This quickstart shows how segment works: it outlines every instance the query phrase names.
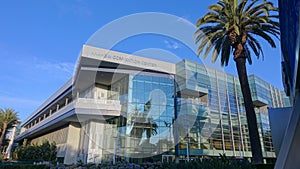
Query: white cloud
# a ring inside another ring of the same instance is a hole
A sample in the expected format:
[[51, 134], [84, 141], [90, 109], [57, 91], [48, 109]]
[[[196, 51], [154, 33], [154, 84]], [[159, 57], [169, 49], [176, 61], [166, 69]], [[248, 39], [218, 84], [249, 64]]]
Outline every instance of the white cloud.
[[[64, 79], [66, 80], [73, 76], [74, 69], [75, 63], [57, 60], [50, 59], [50, 58], [35, 56], [30, 53], [26, 52], [22, 52], [13, 50], [9, 50], [4, 47], [3, 48], [0, 43], [0, 56], [4, 58], [1, 67], [3, 71], [0, 74], [2, 78], [10, 81], [11, 82], [19, 82], [27, 80], [31, 78], [36, 79], [37, 76], [46, 76], [50, 79]], [[5, 71], [10, 73], [4, 73]]]
[[164, 40], [164, 44], [165, 43], [167, 48], [172, 49], [176, 49], [180, 48], [180, 46], [177, 42], [173, 41]]
[[49, 72], [57, 72], [66, 73], [67, 75], [71, 75], [72, 77], [74, 69], [74, 65], [73, 63], [65, 62], [58, 63], [54, 63], [47, 61], [46, 61], [39, 63], [35, 63], [35, 68], [38, 69], [43, 70]]

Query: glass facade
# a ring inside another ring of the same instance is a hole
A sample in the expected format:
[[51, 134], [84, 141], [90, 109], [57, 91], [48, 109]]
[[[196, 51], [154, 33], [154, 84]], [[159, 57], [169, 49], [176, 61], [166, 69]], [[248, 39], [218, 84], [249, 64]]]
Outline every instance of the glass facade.
[[[186, 144], [183, 142], [189, 142], [190, 146], [189, 154], [197, 158], [203, 156], [217, 156], [221, 153], [224, 153], [229, 156], [236, 156], [251, 157], [251, 149], [244, 104], [238, 77], [216, 70], [208, 68], [203, 65], [194, 63], [189, 61], [185, 61], [178, 64], [176, 68], [176, 76], [179, 76], [177, 83], [182, 87], [182, 82], [190, 85], [192, 80], [195, 89], [201, 87], [207, 89], [207, 93], [205, 93], [200, 98], [206, 100], [207, 108], [204, 103], [203, 106], [207, 109], [204, 117], [200, 112], [194, 125], [188, 133], [189, 139], [183, 140], [179, 147], [179, 154], [184, 158], [186, 154]], [[257, 115], [259, 131], [261, 137], [261, 141], [265, 158], [271, 158], [275, 157], [270, 130], [267, 108], [286, 107], [290, 106], [288, 99], [283, 92], [254, 75], [249, 75], [249, 82], [255, 108]], [[178, 90], [185, 90], [181, 88]], [[179, 109], [178, 112], [183, 111]], [[192, 104], [188, 106], [193, 106]]]
[[[187, 61], [177, 64], [176, 71], [177, 69], [176, 76], [182, 77], [185, 80], [177, 81], [181, 86], [182, 81], [190, 84], [192, 80], [196, 86], [207, 89], [207, 93], [205, 93], [201, 96], [203, 109], [206, 110], [204, 114], [200, 112], [194, 125], [188, 134], [190, 140], [182, 140], [182, 141], [179, 147], [179, 154], [184, 158], [187, 150], [185, 142], [189, 142], [190, 155], [195, 157], [208, 156], [217, 156], [221, 153], [227, 152], [225, 153], [230, 156], [240, 155], [234, 151], [238, 151], [242, 152], [241, 139], [241, 127], [239, 122], [238, 109], [238, 99], [236, 95], [235, 77], [231, 75], [227, 75], [223, 72], [217, 71], [213, 69], [207, 68], [203, 65], [198, 64]], [[177, 111], [185, 111], [180, 109]], [[193, 106], [192, 104], [187, 106]]]
[[[116, 154], [121, 158], [125, 158], [131, 160], [137, 159], [141, 160], [142, 156], [145, 159], [159, 155], [164, 154], [174, 154], [174, 147], [173, 124], [175, 112], [174, 111], [174, 77], [168, 75], [156, 73], [152, 73], [151, 75], [137, 75], [131, 74], [115, 82], [111, 86], [110, 99], [115, 100], [119, 100], [122, 106], [121, 111], [122, 116], [107, 120], [108, 124], [113, 124], [111, 128], [106, 130], [106, 133], [110, 134], [115, 130], [117, 134], [116, 145], [118, 148]], [[109, 150], [112, 149], [114, 141], [107, 139], [105, 147]], [[111, 156], [111, 152], [107, 151], [107, 156]]]
[[[103, 159], [111, 159], [114, 153], [119, 158], [130, 161], [139, 160], [143, 160], [148, 161], [157, 158], [161, 160], [163, 155], [176, 155], [182, 160], [186, 159], [188, 153], [191, 158], [200, 158], [206, 156], [219, 156], [220, 153], [224, 153], [228, 156], [245, 157], [251, 157], [251, 148], [244, 104], [238, 77], [189, 61], [185, 60], [176, 65], [176, 75], [153, 72], [141, 72], [138, 74], [127, 74], [121, 78], [113, 82], [110, 86], [106, 86], [108, 100], [119, 100], [121, 105], [121, 116], [110, 118], [106, 120], [107, 124], [104, 128], [103, 141]], [[289, 100], [282, 91], [272, 86], [256, 76], [250, 75], [249, 82], [256, 113], [264, 158], [275, 158], [275, 153], [273, 148], [268, 117], [268, 107], [285, 107], [290, 106]]]

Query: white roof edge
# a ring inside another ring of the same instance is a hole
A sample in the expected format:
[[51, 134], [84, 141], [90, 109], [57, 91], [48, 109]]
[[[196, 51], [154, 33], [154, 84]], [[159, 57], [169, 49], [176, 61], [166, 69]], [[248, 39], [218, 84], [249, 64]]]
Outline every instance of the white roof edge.
[[84, 57], [98, 60], [111, 62], [121, 64], [132, 66], [140, 67], [141, 68], [154, 70], [168, 73], [175, 74], [175, 64], [168, 62], [158, 60], [144, 57], [135, 55], [128, 54], [121, 52], [95, 47], [87, 45], [83, 45], [82, 51], [81, 53], [81, 57]]
[[30, 120], [37, 114], [46, 106], [56, 99], [57, 97], [70, 87], [72, 86], [73, 81], [73, 77], [71, 78], [53, 94], [45, 101], [27, 118], [19, 125], [22, 126]]

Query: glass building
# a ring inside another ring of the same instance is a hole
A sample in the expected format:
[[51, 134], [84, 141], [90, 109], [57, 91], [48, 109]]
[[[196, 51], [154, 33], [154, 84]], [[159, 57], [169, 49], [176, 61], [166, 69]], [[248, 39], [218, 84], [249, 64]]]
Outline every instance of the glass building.
[[[21, 124], [21, 132], [16, 140], [21, 143], [25, 138], [31, 143], [40, 143], [45, 139], [56, 142], [58, 147], [58, 159], [67, 164], [75, 163], [80, 160], [86, 163], [100, 163], [106, 161], [114, 161], [124, 160], [132, 162], [153, 161], [187, 160], [211, 157], [224, 153], [228, 156], [234, 156], [238, 158], [251, 158], [251, 149], [244, 105], [238, 77], [188, 60], [183, 60], [176, 64], [145, 58], [88, 46], [84, 46], [76, 70], [74, 77], [55, 93]], [[254, 75], [249, 75], [249, 80], [253, 101], [257, 115], [258, 124], [264, 158], [269, 161], [275, 158], [268, 117], [268, 108], [286, 107], [290, 106], [289, 100], [282, 91]]]
[[[206, 109], [205, 113], [198, 112], [197, 118], [192, 128], [188, 133], [189, 138], [189, 154], [196, 158], [207, 156], [217, 156], [221, 153], [225, 153], [227, 156], [246, 157], [251, 157], [251, 149], [244, 104], [238, 77], [215, 69], [204, 67], [206, 66], [186, 60], [176, 64], [176, 75], [179, 86], [182, 84], [187, 88], [194, 91], [201, 91], [200, 97], [178, 97], [178, 100], [185, 99], [189, 104], [177, 105], [179, 107], [188, 107], [197, 106]], [[257, 116], [259, 132], [261, 137], [261, 142], [264, 158], [276, 158], [273, 147], [268, 116], [268, 107], [276, 108], [279, 107], [286, 107], [290, 106], [289, 101], [284, 92], [269, 84], [255, 75], [249, 75], [249, 82], [252, 96]], [[178, 153], [182, 159], [186, 156], [187, 147], [186, 140], [182, 138], [178, 149]], [[177, 114], [186, 112], [186, 108], [179, 108]]]

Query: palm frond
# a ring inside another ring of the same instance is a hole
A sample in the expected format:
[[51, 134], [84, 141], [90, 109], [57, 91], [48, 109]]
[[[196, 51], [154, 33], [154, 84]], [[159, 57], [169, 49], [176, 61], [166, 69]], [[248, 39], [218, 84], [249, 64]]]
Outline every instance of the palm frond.
[[262, 48], [260, 44], [254, 37], [249, 34], [248, 35], [249, 41], [253, 42], [255, 44], [256, 48], [256, 50], [257, 48], [259, 52], [260, 51], [258, 56], [257, 57], [261, 56], [260, 55], [264, 58], [264, 54]]
[[224, 41], [222, 47], [221, 60], [221, 64], [223, 67], [225, 63], [225, 66], [227, 66], [229, 61], [230, 55], [230, 50], [231, 48], [229, 38], [228, 36], [225, 36]]
[[239, 3], [238, 8], [238, 14], [242, 14], [245, 7], [248, 1], [249, 0], [243, 0]]
[[245, 12], [249, 12], [250, 9], [252, 9], [253, 5], [256, 5], [254, 4], [258, 2], [258, 0], [253, 0], [246, 8], [244, 11]]
[[245, 45], [244, 48], [244, 54], [247, 59], [249, 64], [251, 65], [252, 64], [252, 60], [250, 51], [247, 45]]
[[254, 28], [253, 31], [249, 32], [249, 33], [258, 35], [258, 36], [262, 37], [262, 39], [266, 40], [271, 47], [276, 48], [276, 45], [273, 39], [266, 33], [260, 29], [258, 28]]
[[249, 45], [252, 49], [255, 55], [258, 57], [260, 56], [260, 52], [256, 45], [255, 44], [252, 40], [248, 40], [248, 43]]
[[213, 48], [213, 47], [217, 48], [216, 43], [221, 40], [222, 43], [223, 31], [219, 31], [219, 32], [214, 33], [216, 34], [210, 35], [213, 37], [211, 37], [209, 42], [206, 46], [206, 50], [204, 54], [204, 58], [206, 58], [206, 57]]
[[215, 46], [214, 51], [212, 57], [212, 62], [215, 62], [216, 61], [221, 49], [222, 44], [223, 40], [222, 38], [217, 38], [219, 39], [215, 42]]

